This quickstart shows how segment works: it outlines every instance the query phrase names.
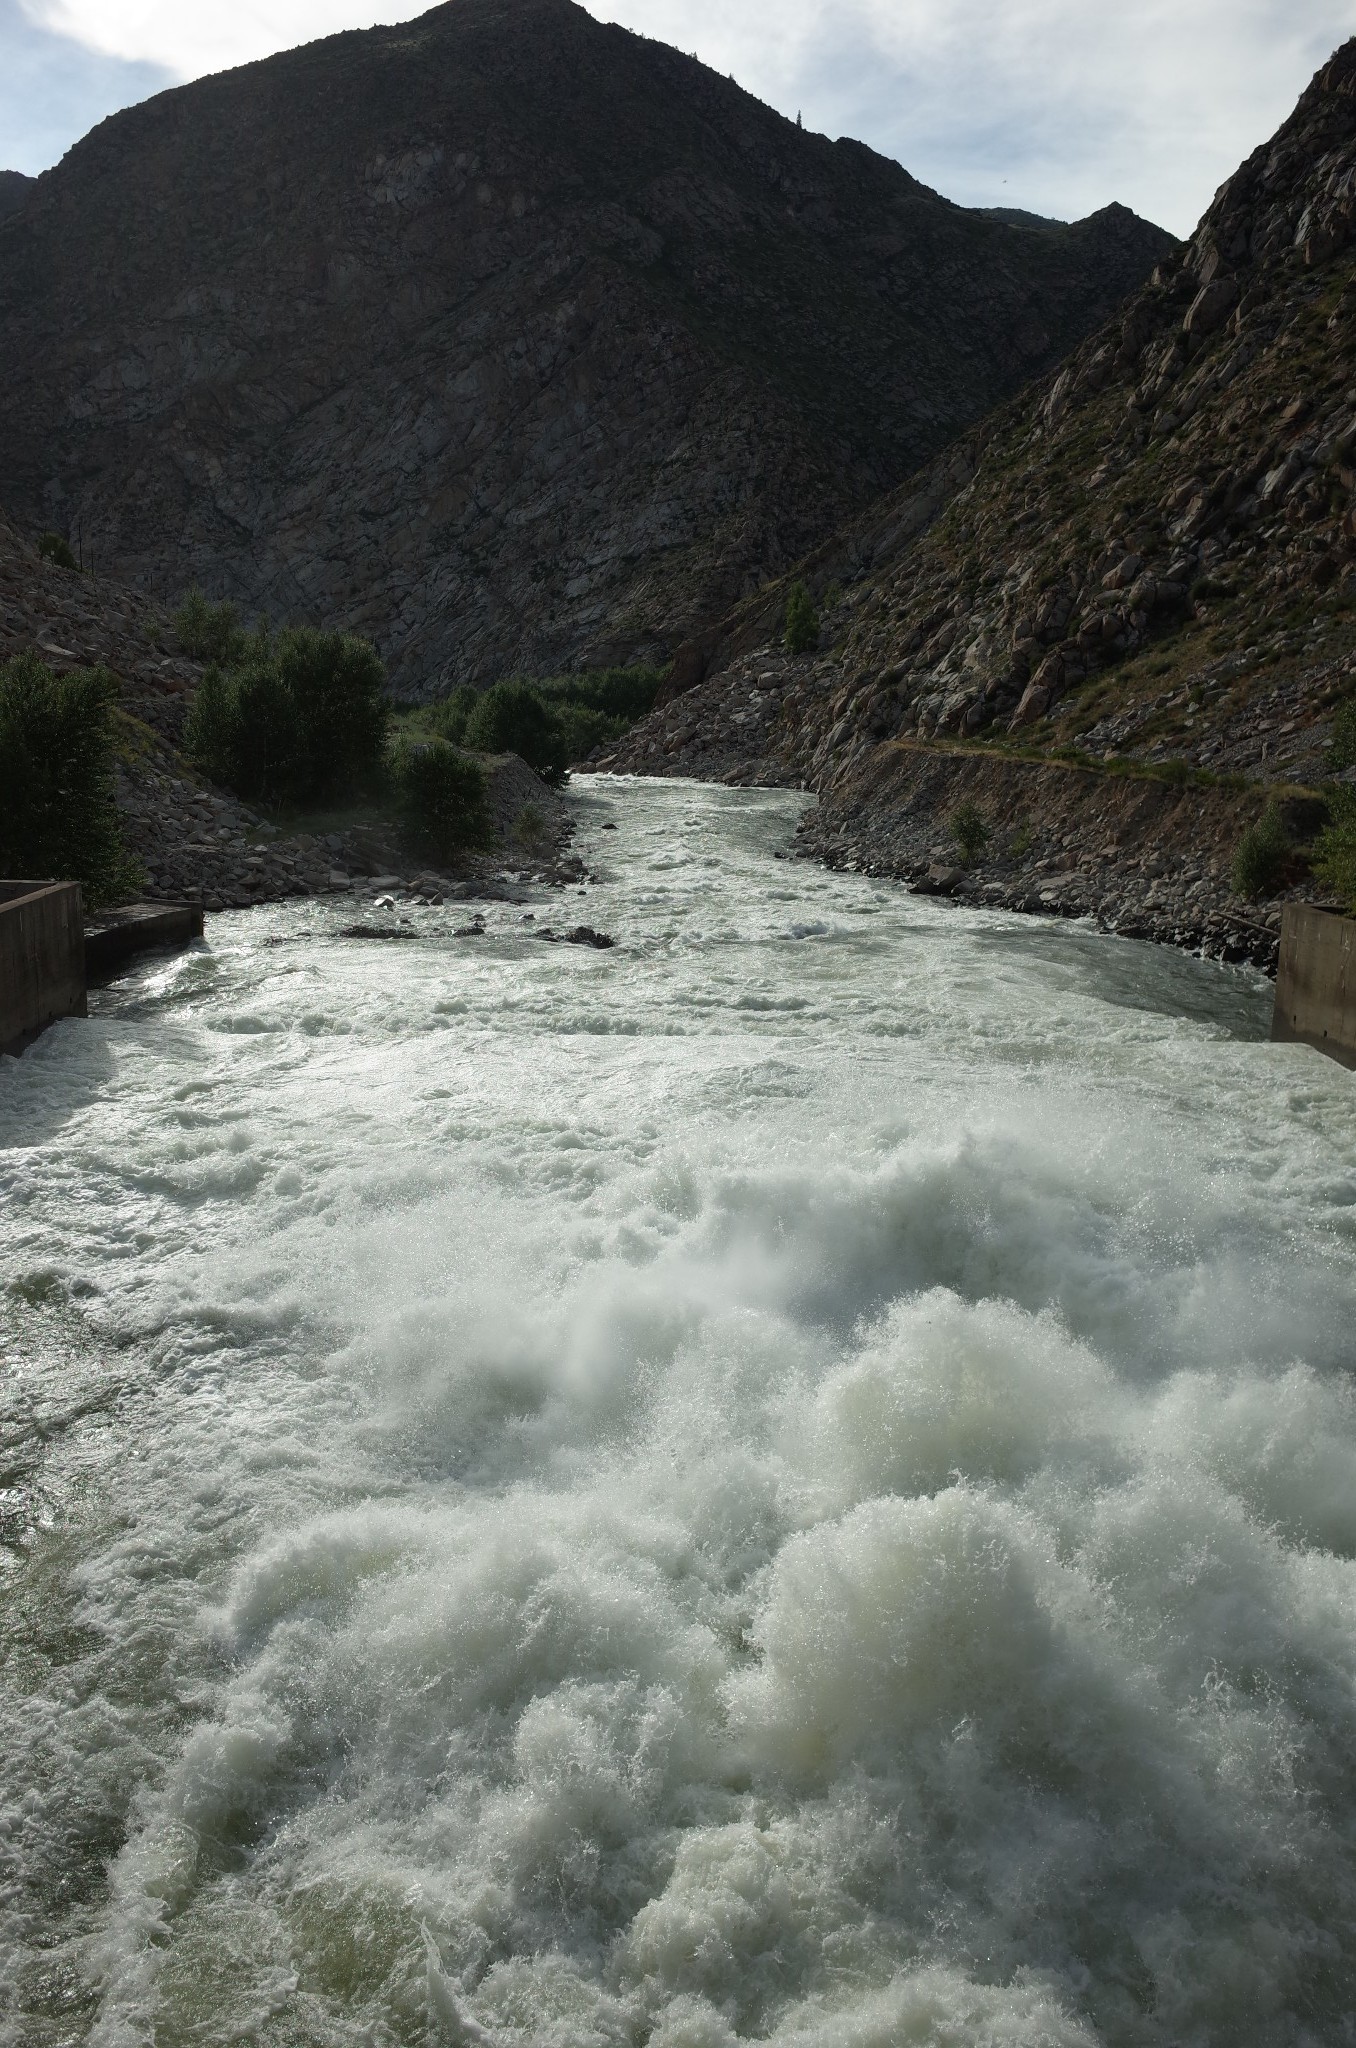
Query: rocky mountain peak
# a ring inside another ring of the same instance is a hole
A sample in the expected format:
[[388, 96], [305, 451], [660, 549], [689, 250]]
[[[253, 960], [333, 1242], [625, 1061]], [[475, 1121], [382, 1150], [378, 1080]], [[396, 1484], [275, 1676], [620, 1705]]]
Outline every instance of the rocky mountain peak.
[[191, 582], [273, 615], [326, 616], [374, 636], [402, 689], [423, 693], [513, 670], [663, 654], [797, 558], [1094, 329], [1175, 245], [1122, 210], [1040, 230], [957, 208], [869, 149], [806, 132], [685, 54], [596, 21], [569, 0], [455, 0], [408, 24], [341, 35], [162, 95], [96, 128], [0, 228], [0, 497], [23, 523], [77, 533], [103, 563], [171, 596]]

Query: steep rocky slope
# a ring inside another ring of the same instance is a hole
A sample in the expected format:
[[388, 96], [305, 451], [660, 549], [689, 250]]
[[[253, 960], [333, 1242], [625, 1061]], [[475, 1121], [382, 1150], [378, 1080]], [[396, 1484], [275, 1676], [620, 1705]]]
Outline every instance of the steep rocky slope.
[[1116, 206], [1072, 228], [959, 210], [862, 145], [806, 134], [692, 58], [593, 20], [569, 0], [452, 0], [412, 24], [340, 37], [163, 95], [96, 128], [0, 228], [0, 499], [21, 520], [79, 536], [85, 555], [171, 595], [191, 581], [283, 616], [326, 616], [374, 636], [402, 689], [424, 693], [509, 671], [658, 653], [727, 610], [1095, 328], [1174, 244]]
[[[1210, 921], [1240, 916], [1229, 889], [1230, 844], [1275, 790], [1323, 778], [1333, 707], [1352, 690], [1356, 616], [1356, 40], [1319, 73], [1289, 122], [1225, 184], [1190, 243], [1055, 375], [1000, 411], [811, 560], [805, 573], [827, 606], [821, 653], [792, 662], [775, 642], [786, 587], [768, 592], [683, 653], [678, 682], [705, 676], [632, 738], [618, 766], [802, 782], [822, 795], [808, 838], [823, 851], [1005, 900], [1100, 909], [1109, 921], [1200, 936]], [[992, 828], [987, 855], [958, 874], [945, 820], [963, 798], [981, 805]]]

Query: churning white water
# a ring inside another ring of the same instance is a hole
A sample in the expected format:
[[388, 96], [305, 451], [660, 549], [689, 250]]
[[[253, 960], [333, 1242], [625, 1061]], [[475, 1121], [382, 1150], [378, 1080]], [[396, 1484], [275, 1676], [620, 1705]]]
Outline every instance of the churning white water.
[[205, 950], [152, 964], [0, 1073], [4, 1403], [0, 1800], [1, 2026], [14, 2048], [72, 2044], [650, 2044], [652, 2048], [1308, 2043], [1356, 2042], [1356, 1085], [1311, 1052], [1263, 1043], [1270, 997], [1261, 980], [1072, 929], [928, 904], [890, 886], [781, 861], [797, 800], [681, 785], [582, 784], [582, 836], [602, 878], [587, 896], [529, 906], [559, 926], [585, 918], [620, 940], [612, 954], [541, 944], [519, 906], [494, 906], [486, 939], [455, 939], [456, 909], [416, 911], [417, 944], [343, 941], [351, 910], [315, 904], [214, 919]]

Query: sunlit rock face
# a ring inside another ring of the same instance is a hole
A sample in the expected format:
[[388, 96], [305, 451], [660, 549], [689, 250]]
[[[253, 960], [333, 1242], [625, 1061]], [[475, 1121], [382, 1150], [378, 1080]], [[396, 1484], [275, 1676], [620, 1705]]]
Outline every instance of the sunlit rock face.
[[778, 570], [1099, 324], [1169, 248], [1171, 239], [1117, 207], [1072, 227], [1027, 225], [957, 209], [863, 146], [807, 134], [691, 58], [594, 20], [566, 0], [464, 0], [405, 26], [343, 36], [161, 96], [102, 125], [31, 193], [0, 242], [0, 499], [27, 522], [77, 531], [108, 566], [170, 592], [192, 580], [280, 615], [323, 614], [376, 635], [401, 687], [423, 691], [512, 669], [667, 650]]

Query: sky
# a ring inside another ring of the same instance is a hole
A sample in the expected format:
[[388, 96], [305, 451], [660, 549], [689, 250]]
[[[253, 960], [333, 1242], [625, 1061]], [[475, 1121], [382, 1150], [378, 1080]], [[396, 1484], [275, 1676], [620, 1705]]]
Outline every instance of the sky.
[[[1189, 234], [1222, 180], [1282, 122], [1315, 69], [1356, 27], [1356, 0], [591, 0], [589, 12], [692, 52], [810, 129], [862, 139], [962, 205], [1011, 205], [1060, 218], [1078, 218], [1116, 199], [1180, 234]], [[35, 173], [50, 165], [99, 119], [160, 89], [336, 31], [413, 18], [424, 8], [407, 0], [0, 0], [0, 167]]]

